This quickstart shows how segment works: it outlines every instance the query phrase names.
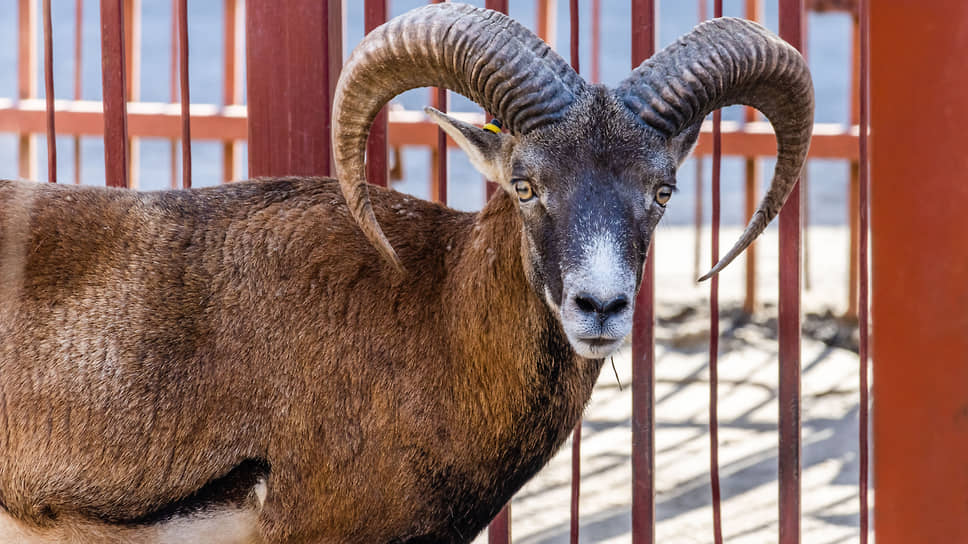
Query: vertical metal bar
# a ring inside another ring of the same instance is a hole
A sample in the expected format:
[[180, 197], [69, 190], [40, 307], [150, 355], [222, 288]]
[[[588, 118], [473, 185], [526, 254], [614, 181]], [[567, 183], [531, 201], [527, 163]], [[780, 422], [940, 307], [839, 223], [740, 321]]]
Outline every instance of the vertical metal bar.
[[106, 185], [114, 187], [129, 187], [128, 170], [126, 80], [124, 22], [124, 0], [101, 0], [100, 10], [101, 14], [102, 86], [104, 117], [104, 144]]
[[[510, 500], [489, 525], [488, 530], [488, 540], [489, 544], [506, 544], [510, 543], [511, 537], [511, 503]], [[508, 14], [508, 0], [485, 0], [485, 8]], [[486, 197], [489, 199], [498, 188], [497, 184], [487, 179], [485, 183]]]
[[637, 300], [633, 322], [632, 399], [632, 544], [651, 544], [655, 542], [655, 497], [654, 472], [655, 468], [654, 427], [654, 330], [655, 316], [653, 303], [654, 295], [654, 239], [643, 272], [642, 284]]
[[[371, 126], [368, 138], [366, 156], [367, 182], [384, 187], [388, 186], [388, 152], [387, 148], [388, 114], [387, 106], [383, 107]], [[387, 19], [387, 0], [366, 0], [364, 10], [364, 26], [367, 33], [384, 23]]]
[[[757, 272], [757, 253], [756, 242], [749, 245], [745, 251], [745, 291], [743, 306], [744, 313], [751, 314], [755, 311], [757, 300], [756, 284]], [[760, 175], [759, 160], [753, 156], [745, 159], [745, 178], [744, 211], [745, 217], [749, 218], [755, 213], [757, 202], [757, 195]], [[746, 121], [755, 121], [755, 116], [747, 116]]]
[[858, 319], [858, 292], [857, 283], [859, 277], [857, 255], [859, 255], [859, 217], [857, 211], [860, 207], [859, 190], [859, 162], [851, 161], [849, 168], [848, 204], [848, 221], [849, 237], [848, 260], [847, 291], [846, 310], [843, 317], [848, 320]]
[[45, 86], [47, 129], [48, 179], [50, 183], [57, 183], [55, 118], [54, 105], [54, 91], [52, 57], [52, 28], [50, 0], [43, 0], [43, 23], [44, 45], [44, 68]]
[[[655, 539], [655, 509], [654, 386], [655, 338], [654, 334], [655, 314], [654, 302], [655, 276], [654, 259], [656, 242], [653, 238], [648, 254], [633, 319], [632, 362], [632, 544], [652, 544]], [[654, 54], [656, 37], [655, 0], [631, 0], [631, 59], [633, 68]]]
[[[485, 8], [507, 14], [509, 9], [509, 0], [485, 0]], [[494, 181], [487, 180], [485, 184], [485, 190], [486, 198], [489, 199], [498, 188], [498, 186]], [[499, 515], [496, 520], [503, 520], [508, 523], [510, 522], [510, 502], [507, 507], [506, 517]], [[540, 1], [547, 2], [551, 0], [539, 0]], [[510, 529], [508, 528], [508, 535], [510, 535]], [[543, 38], [547, 38], [546, 36], [542, 36]], [[541, 36], [539, 31], [539, 36]]]
[[[716, 544], [722, 544], [721, 497], [718, 454], [718, 363], [719, 333], [719, 285], [718, 275], [711, 278], [710, 285], [709, 402], [710, 473], [714, 538]], [[721, 120], [721, 111], [717, 110], [713, 115], [712, 195], [711, 240], [711, 264], [719, 261], [720, 208]]]
[[[848, 207], [848, 220], [849, 238], [847, 307], [845, 315], [847, 319], [858, 319], [858, 281], [859, 277], [858, 268], [859, 242], [859, 211], [861, 206], [859, 194], [860, 174], [858, 161], [851, 161], [849, 168]], [[858, 14], [855, 14], [851, 28], [852, 34], [851, 58], [852, 62], [850, 90], [850, 124], [859, 124], [860, 84], [860, 23]]]
[[556, 36], [555, 27], [556, 11], [555, 0], [538, 0], [536, 7], [536, 34], [553, 47], [555, 46]]
[[573, 432], [572, 447], [572, 461], [570, 511], [570, 544], [578, 544], [580, 531], [580, 489], [581, 469], [580, 456], [581, 446], [582, 424], [580, 419]]
[[705, 172], [703, 157], [694, 157], [695, 167], [695, 185], [694, 214], [694, 271], [693, 278], [699, 278], [703, 273], [701, 266], [701, 245], [704, 201], [703, 197], [704, 173]]
[[[801, 255], [801, 291], [812, 289], [810, 266], [810, 247], [809, 240], [810, 236], [808, 227], [810, 210], [809, 199], [810, 175], [810, 163], [806, 162], [800, 179], [798, 183], [801, 201], [800, 208], [801, 217], [800, 221]], [[805, 14], [807, 9], [805, 4], [801, 11], [801, 21], [799, 27], [802, 34], [798, 48], [805, 57], [808, 45], [806, 41], [808, 35], [807, 30], [808, 19]]]
[[[798, 181], [780, 213], [779, 224], [779, 395], [779, 540], [780, 544], [798, 544], [800, 540], [801, 449], [800, 386], [800, 351], [802, 243], [802, 210], [801, 187]], [[780, 36], [802, 52], [804, 40], [803, 0], [779, 0]]]
[[[571, 509], [570, 510], [570, 544], [578, 544], [580, 529], [580, 495], [581, 461], [580, 449], [581, 445], [582, 421], [580, 418], [573, 432], [572, 449]], [[569, 6], [570, 18], [570, 49], [571, 65], [575, 72], [580, 74], [580, 35], [579, 4], [578, 0], [570, 0]]]
[[[223, 105], [227, 106], [240, 103], [241, 99], [240, 87], [238, 83], [237, 58], [237, 42], [238, 0], [224, 0], [223, 24], [224, 30], [224, 47], [223, 58], [224, 70], [223, 93]], [[227, 182], [238, 178], [236, 165], [237, 147], [234, 141], [229, 140], [222, 143], [223, 182]]]
[[341, 35], [340, 0], [292, 0], [282, 3], [271, 0], [249, 0], [246, 5], [248, 110], [249, 114], [249, 170], [251, 176], [308, 175], [328, 175], [331, 170], [331, 147], [330, 143], [332, 94], [341, 60]]
[[591, 58], [590, 77], [592, 83], [600, 83], [601, 49], [601, 0], [592, 0], [591, 17]]
[[869, 397], [868, 374], [869, 332], [868, 236], [869, 218], [869, 195], [870, 183], [868, 138], [870, 122], [869, 61], [870, 44], [868, 0], [859, 0], [859, 28], [854, 31], [859, 35], [859, 72], [858, 76], [859, 140], [858, 190], [859, 254], [855, 257], [859, 264], [859, 305], [858, 309], [859, 327], [859, 386], [860, 390], [859, 409], [859, 506], [860, 544], [867, 544], [869, 529], [868, 478], [869, 470]]
[[[756, 307], [757, 245], [755, 241], [745, 250], [745, 292], [743, 310], [746, 314], [752, 314]], [[754, 214], [757, 203], [757, 196], [760, 173], [760, 161], [755, 157], [747, 157], [745, 161], [745, 184], [744, 217], [749, 218]], [[763, 21], [764, 17], [762, 0], [745, 0], [745, 12], [748, 19], [759, 22]], [[752, 122], [756, 120], [757, 114], [755, 109], [747, 107], [744, 114], [745, 122]]]
[[[124, 0], [125, 52], [127, 102], [133, 102], [139, 100], [140, 96], [141, 22], [141, 0]], [[128, 157], [129, 187], [137, 187], [139, 183], [140, 150], [138, 138], [128, 137]]]
[[580, 37], [579, 14], [579, 5], [578, 0], [569, 0], [570, 24], [570, 49], [571, 65], [575, 72], [580, 73], [580, 61], [579, 63], [580, 48], [579, 35]]
[[125, 48], [126, 58], [125, 56], [127, 95], [128, 101], [137, 101], [140, 95], [140, 77], [141, 23], [140, 19], [141, 7], [141, 0], [124, 0]]
[[[35, 97], [37, 92], [36, 83], [37, 64], [36, 31], [36, 4], [34, 0], [18, 0], [18, 98], [22, 99]], [[21, 133], [18, 138], [18, 175], [25, 179], [37, 179], [36, 142], [34, 135], [27, 133]]]
[[[714, 539], [715, 544], [722, 544], [721, 493], [719, 472], [718, 439], [718, 360], [719, 334], [719, 279], [717, 274], [710, 279], [710, 334], [709, 357], [709, 420], [710, 454], [710, 486], [711, 490]], [[720, 186], [722, 145], [721, 130], [721, 110], [717, 109], [713, 114], [713, 135], [711, 215], [711, 263], [715, 264], [719, 259], [720, 214], [721, 210]], [[719, 18], [723, 16], [723, 7], [722, 0], [714, 0], [714, 17]]]
[[[171, 0], [170, 57], [170, 102], [173, 104], [179, 100], [179, 90], [178, 86], [179, 74], [179, 36], [178, 13], [179, 0]], [[177, 164], [178, 150], [178, 139], [172, 139], [169, 144], [170, 160], [170, 188], [175, 189], [179, 187], [178, 178], [178, 168]]]
[[335, 160], [329, 139], [331, 132], [331, 121], [332, 105], [334, 101], [336, 87], [343, 64], [343, 29], [344, 25], [343, 10], [344, 0], [324, 0], [326, 22], [325, 47], [325, 61], [328, 66], [328, 76], [326, 84], [328, 99], [324, 116], [326, 120], [325, 129], [327, 144], [329, 150], [329, 168], [326, 175], [335, 176]]
[[[809, 198], [810, 176], [810, 165], [807, 161], [798, 184], [801, 195], [801, 218], [800, 222], [801, 238], [801, 257], [802, 261], [801, 268], [802, 279], [801, 284], [801, 290], [807, 290], [812, 289], [812, 276], [810, 270], [810, 233], [808, 228], [810, 208]], [[808, 35], [807, 30], [808, 19], [806, 15], [807, 7], [802, 5], [799, 28], [801, 32], [801, 38], [798, 47], [805, 56], [808, 45], [806, 41]]]
[[191, 188], [191, 145], [190, 112], [189, 71], [189, 55], [188, 32], [187, 0], [179, 0], [178, 18], [179, 30], [179, 54], [181, 102], [182, 140], [182, 188]]
[[968, 170], [968, 156], [965, 152], [968, 109], [963, 106], [968, 80], [962, 52], [968, 51], [968, 4], [962, 0], [936, 0], [928, 3], [882, 2], [870, 3], [870, 106], [871, 250], [873, 387], [877, 403], [874, 412], [874, 479], [876, 487], [875, 537], [878, 544], [968, 542], [968, 467], [964, 452], [968, 451], [968, 288], [968, 238], [967, 233], [968, 188], [962, 174]]
[[[431, 180], [431, 197], [434, 201], [446, 204], [447, 200], [447, 135], [439, 126], [437, 132], [437, 144], [431, 155], [431, 161], [434, 165]], [[432, 100], [433, 106], [443, 113], [447, 112], [448, 101], [446, 88], [439, 87], [432, 90]], [[446, 2], [448, 0], [429, 0], [434, 4]]]
[[497, 183], [490, 180], [485, 180], [485, 193], [486, 199], [490, 199], [491, 197], [498, 188]]
[[812, 278], [810, 270], [810, 246], [809, 216], [810, 212], [809, 199], [810, 175], [810, 164], [806, 163], [799, 182], [801, 193], [801, 244], [802, 264], [801, 268], [802, 280], [802, 290], [812, 290]]
[[[438, 127], [437, 134], [436, 159], [436, 174], [433, 178], [435, 182], [432, 195], [434, 201], [446, 204], [447, 200], [447, 138], [446, 134], [442, 129]], [[447, 91], [445, 87], [437, 87], [435, 94], [435, 103], [437, 108], [442, 112], [447, 113], [448, 102]]]
[[511, 525], [510, 523], [511, 509], [510, 501], [498, 514], [491, 522], [488, 527], [488, 544], [508, 544], [511, 540]]
[[[700, 157], [695, 157], [695, 183], [694, 208], [694, 278], [699, 278], [703, 272], [701, 268], [701, 247], [704, 200], [703, 183], [704, 185], [704, 160]], [[706, 0], [698, 0], [698, 17], [700, 22], [708, 19], [708, 9]]]
[[[83, 34], [82, 29], [83, 0], [75, 0], [75, 6], [74, 49], [74, 86], [73, 99], [78, 102], [82, 97], [82, 46], [83, 42], [82, 38]], [[81, 171], [82, 167], [81, 146], [80, 136], [76, 135], [73, 138], [73, 143], [74, 183], [80, 185], [82, 177]]]

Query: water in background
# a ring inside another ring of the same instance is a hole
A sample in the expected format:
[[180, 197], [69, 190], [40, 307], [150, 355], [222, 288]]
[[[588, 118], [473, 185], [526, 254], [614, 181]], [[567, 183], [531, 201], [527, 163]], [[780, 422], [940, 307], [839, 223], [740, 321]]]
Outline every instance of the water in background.
[[[817, 99], [816, 122], [844, 122], [848, 119], [851, 19], [847, 14], [811, 14], [808, 19], [808, 59], [814, 78]], [[222, 1], [189, 1], [190, 78], [192, 102], [220, 104], [222, 84]], [[142, 0], [142, 40], [141, 101], [168, 102], [170, 98], [171, 2], [164, 0]], [[808, 217], [811, 224], [844, 224], [846, 220], [847, 161], [817, 159], [808, 163]], [[630, 72], [630, 6], [626, 0], [602, 0], [601, 82], [614, 86]], [[53, 2], [55, 97], [73, 98], [74, 2]], [[83, 18], [83, 99], [101, 99], [99, 1], [85, 0]], [[478, 209], [484, 202], [483, 182], [461, 151], [453, 150], [448, 153], [450, 206], [466, 210]], [[16, 96], [17, 0], [0, 0], [0, 97]], [[140, 144], [139, 182], [142, 189], [166, 188], [170, 179], [169, 144], [167, 140], [141, 139]], [[659, 34], [660, 48], [691, 29], [699, 19], [696, 1], [666, 0], [659, 7]], [[743, 224], [742, 159], [728, 158], [723, 161], [722, 213], [725, 224]], [[696, 185], [694, 160], [688, 160], [679, 171], [679, 191], [668, 206], [664, 225], [692, 223]], [[429, 196], [430, 153], [427, 149], [407, 148], [403, 154], [404, 179], [394, 187], [424, 198]], [[194, 186], [218, 184], [222, 174], [220, 143], [198, 140], [192, 144]], [[86, 184], [104, 184], [103, 143], [99, 137], [82, 138], [82, 178]], [[363, 36], [363, 1], [345, 1], [344, 56]], [[16, 136], [0, 133], [0, 179], [17, 177]], [[591, 0], [580, 1], [581, 19], [581, 71], [587, 78], [590, 68]], [[554, 44], [564, 58], [569, 59], [569, 29], [568, 2], [558, 0]], [[74, 179], [72, 137], [58, 136], [58, 174], [61, 181]], [[512, 0], [509, 14], [534, 29], [535, 0]], [[396, 101], [410, 109], [419, 109], [430, 102], [430, 91], [421, 88], [402, 94]], [[392, 16], [427, 3], [419, 0], [389, 0]], [[46, 147], [44, 137], [38, 137], [38, 179], [46, 179]], [[475, 104], [451, 92], [451, 110], [480, 111]], [[766, 0], [766, 26], [777, 31], [777, 0]], [[727, 16], [742, 16], [742, 1], [725, 2]], [[740, 119], [741, 109], [735, 107], [725, 110], [724, 119]], [[764, 173], [772, 172], [773, 161], [764, 160]], [[41, 98], [44, 89], [42, 71], [37, 80]], [[710, 168], [706, 159], [706, 190]], [[38, 52], [43, 51], [38, 28]], [[469, 2], [483, 6], [483, 0]]]

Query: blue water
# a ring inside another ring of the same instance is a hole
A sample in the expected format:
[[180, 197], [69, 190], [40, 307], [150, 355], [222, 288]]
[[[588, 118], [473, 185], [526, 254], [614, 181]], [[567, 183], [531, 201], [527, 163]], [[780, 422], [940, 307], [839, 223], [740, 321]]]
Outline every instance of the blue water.
[[[817, 100], [817, 122], [844, 122], [848, 117], [849, 62], [851, 19], [845, 14], [811, 14], [808, 19], [807, 55], [814, 78]], [[221, 103], [222, 2], [213, 0], [189, 1], [190, 78], [193, 103]], [[143, 101], [166, 102], [170, 100], [170, 64], [171, 2], [164, 0], [142, 0], [142, 68], [139, 93]], [[848, 166], [845, 160], [815, 160], [808, 165], [808, 217], [810, 224], [843, 224], [846, 219], [846, 195]], [[630, 24], [629, 1], [603, 0], [601, 78], [608, 85], [621, 81], [630, 71]], [[73, 97], [74, 2], [53, 2], [55, 97]], [[83, 18], [83, 99], [97, 100], [101, 98], [99, 1], [85, 0]], [[460, 209], [477, 210], [484, 201], [483, 182], [460, 151], [449, 151], [449, 204]], [[0, 97], [16, 96], [16, 0], [0, 0]], [[146, 190], [166, 187], [170, 178], [168, 141], [143, 138], [140, 142], [139, 184]], [[659, 7], [659, 46], [664, 46], [694, 26], [698, 19], [698, 7], [695, 1], [665, 0]], [[723, 163], [723, 223], [743, 223], [742, 160], [726, 158]], [[664, 224], [692, 223], [696, 185], [694, 160], [688, 160], [679, 171], [679, 191], [669, 205]], [[425, 198], [429, 193], [429, 150], [414, 148], [404, 150], [404, 179], [394, 187]], [[197, 186], [216, 184], [221, 178], [221, 148], [218, 142], [193, 141], [193, 183]], [[104, 184], [103, 145], [99, 137], [86, 137], [82, 139], [82, 174], [85, 184]], [[347, 0], [344, 52], [345, 56], [362, 37], [362, 1]], [[17, 177], [16, 142], [14, 135], [0, 134], [0, 179]], [[568, 1], [557, 0], [556, 46], [564, 57], [569, 59], [569, 34]], [[590, 66], [590, 0], [580, 1], [582, 56], [579, 60], [585, 75]], [[73, 180], [73, 148], [70, 137], [58, 137], [58, 178]], [[533, 28], [536, 8], [534, 0], [511, 0], [510, 15]], [[428, 103], [430, 92], [420, 89], [400, 95], [397, 100], [407, 108], [419, 109]], [[426, 3], [418, 0], [390, 0], [392, 16]], [[46, 148], [44, 138], [38, 137], [38, 179], [46, 179]], [[766, 27], [777, 30], [777, 0], [766, 0]], [[452, 93], [451, 110], [478, 111], [478, 106]], [[725, 1], [726, 15], [742, 16], [743, 1]], [[740, 119], [740, 108], [728, 108], [723, 118]], [[764, 160], [764, 172], [772, 172], [772, 161]], [[37, 80], [40, 97], [44, 88], [41, 74]]]

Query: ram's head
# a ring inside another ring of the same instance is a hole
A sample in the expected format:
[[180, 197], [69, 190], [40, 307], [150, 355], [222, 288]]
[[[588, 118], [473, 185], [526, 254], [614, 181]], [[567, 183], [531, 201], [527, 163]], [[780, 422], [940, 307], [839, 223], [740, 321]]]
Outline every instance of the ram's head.
[[419, 86], [443, 86], [467, 96], [502, 121], [507, 133], [483, 130], [428, 108], [428, 113], [466, 152], [477, 169], [516, 198], [523, 224], [524, 268], [534, 289], [558, 316], [572, 345], [582, 357], [601, 358], [615, 350], [631, 329], [633, 307], [651, 237], [676, 186], [676, 170], [695, 143], [701, 121], [710, 111], [732, 104], [746, 104], [763, 111], [775, 129], [779, 149], [773, 181], [740, 240], [705, 277], [717, 273], [749, 245], [779, 211], [801, 171], [807, 153], [813, 121], [813, 90], [807, 65], [796, 50], [756, 23], [734, 18], [707, 21], [638, 67], [616, 88], [587, 84], [566, 62], [530, 31], [502, 14], [465, 5], [445, 3], [422, 7], [396, 18], [370, 33], [352, 54], [341, 75], [334, 104], [334, 137], [337, 174], [351, 211], [369, 240], [394, 267], [401, 265], [373, 215], [365, 183], [364, 156], [369, 126], [383, 105], [399, 93]]

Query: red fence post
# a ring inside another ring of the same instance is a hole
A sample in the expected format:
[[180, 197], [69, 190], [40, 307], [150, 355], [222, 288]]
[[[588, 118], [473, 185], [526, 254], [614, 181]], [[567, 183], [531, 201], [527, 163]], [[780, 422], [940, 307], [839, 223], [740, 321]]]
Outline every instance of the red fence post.
[[[710, 281], [710, 319], [709, 368], [709, 423], [710, 455], [710, 483], [714, 544], [722, 544], [721, 489], [719, 471], [718, 394], [718, 357], [720, 328], [719, 319], [719, 275], [714, 275]], [[713, 143], [711, 193], [711, 263], [717, 263], [719, 259], [719, 240], [720, 236], [722, 136], [721, 131], [722, 112], [718, 108], [713, 114]], [[714, 0], [714, 18], [723, 17], [723, 0]]]
[[536, 0], [535, 27], [535, 33], [543, 40], [554, 48], [556, 40], [556, 31], [555, 27], [556, 13], [550, 4], [552, 0]]
[[182, 129], [182, 188], [190, 188], [192, 179], [191, 170], [190, 95], [189, 88], [189, 54], [188, 31], [187, 0], [179, 0], [178, 9], [179, 63], [180, 94]]
[[[704, 272], [701, 267], [701, 256], [702, 236], [703, 214], [704, 209], [703, 198], [703, 184], [705, 179], [704, 170], [704, 158], [697, 153], [693, 153], [693, 159], [695, 166], [694, 221], [694, 252], [693, 256], [694, 268], [693, 277], [698, 278], [702, 276]], [[698, 0], [698, 4], [697, 9], [699, 22], [705, 21], [708, 17], [708, 9], [706, 0]]]
[[[508, 15], [508, 0], [485, 0], [485, 8], [497, 11]], [[485, 190], [486, 198], [489, 199], [499, 186], [496, 183], [489, 180], [485, 182]], [[502, 520], [509, 524], [509, 507], [495, 518], [495, 521]], [[538, 0], [539, 9], [544, 0]], [[508, 540], [509, 542], [510, 529], [508, 526]], [[539, 28], [538, 36], [542, 35]], [[495, 544], [493, 540], [491, 544]]]
[[[580, 418], [573, 432], [571, 453], [572, 457], [571, 502], [570, 515], [570, 544], [579, 544], [580, 524], [580, 510], [581, 448], [582, 426], [582, 419]], [[570, 20], [570, 55], [572, 68], [580, 75], [580, 43], [579, 4], [578, 0], [570, 0], [569, 6]]]
[[249, 0], [246, 5], [249, 168], [251, 177], [289, 175], [328, 175], [331, 170], [331, 148], [330, 144], [332, 93], [342, 61], [341, 48], [341, 12], [339, 0], [290, 0], [286, 2], [271, 0]]
[[[18, 99], [33, 98], [37, 93], [36, 85], [37, 63], [36, 33], [35, 32], [37, 16], [36, 11], [36, 4], [34, 0], [18, 0]], [[31, 134], [24, 132], [18, 136], [18, 175], [24, 179], [33, 179], [37, 178], [36, 165], [36, 138]]]
[[[127, 102], [136, 102], [140, 99], [141, 49], [141, 0], [123, 0], [124, 27], [125, 83]], [[140, 147], [138, 138], [130, 137], [130, 132], [126, 148], [128, 167], [128, 186], [134, 188], [139, 187]]]
[[[858, 287], [859, 273], [858, 269], [859, 239], [860, 179], [860, 166], [859, 161], [851, 161], [849, 173], [848, 202], [849, 251], [847, 284], [848, 288], [847, 297], [847, 307], [844, 317], [848, 319], [858, 318]], [[861, 104], [860, 79], [861, 65], [861, 24], [859, 16], [855, 16], [852, 26], [852, 60], [850, 88], [850, 102], [849, 119], [851, 124], [858, 124]]]
[[[870, 329], [869, 314], [869, 208], [870, 171], [869, 152], [870, 96], [869, 62], [870, 58], [869, 5], [867, 0], [859, 0], [859, 13], [855, 23], [855, 56], [858, 73], [855, 79], [859, 128], [859, 161], [855, 163], [857, 176], [856, 228], [852, 222], [850, 230], [857, 234], [857, 254], [851, 254], [852, 260], [859, 263], [857, 288], [858, 294], [857, 306], [859, 326], [859, 386], [860, 390], [859, 429], [859, 506], [860, 544], [867, 544], [869, 535], [869, 514], [868, 491], [869, 465], [869, 394], [868, 373]], [[853, 285], [855, 275], [851, 274], [848, 281]]]
[[[435, 161], [435, 172], [432, 177], [431, 199], [442, 204], [447, 204], [447, 136], [443, 129], [438, 128], [437, 133], [437, 143], [434, 149], [433, 154]], [[443, 87], [435, 88], [433, 99], [434, 106], [440, 111], [444, 113], [448, 112], [448, 98], [447, 89]]]
[[129, 187], [128, 169], [127, 103], [123, 6], [124, 0], [101, 0], [102, 79], [104, 118], [104, 148], [106, 185], [114, 187]]
[[[388, 134], [388, 111], [385, 105], [379, 113], [371, 126], [367, 142], [366, 161], [366, 178], [369, 183], [386, 187], [388, 183], [388, 154], [387, 150]], [[368, 33], [386, 21], [388, 13], [387, 6], [387, 0], [366, 0], [364, 10], [364, 31]]]
[[[511, 527], [510, 523], [511, 509], [510, 501], [494, 519], [490, 524], [488, 528], [488, 538], [489, 544], [506, 544], [510, 543], [511, 537]], [[485, 0], [485, 7], [508, 15], [508, 0]], [[486, 197], [489, 199], [498, 188], [497, 184], [490, 181], [486, 181]]]
[[[633, 319], [632, 360], [632, 544], [652, 544], [655, 537], [655, 496], [654, 473], [655, 466], [654, 429], [655, 340], [654, 331], [655, 322], [654, 289], [655, 270], [654, 265], [655, 243], [653, 239], [648, 255]], [[655, 0], [631, 0], [631, 56], [633, 69], [654, 53], [656, 33], [655, 18]]]
[[[757, 157], [751, 156], [745, 159], [745, 183], [744, 214], [746, 218], [752, 217], [757, 205], [757, 193], [760, 174], [760, 162]], [[745, 292], [743, 308], [747, 314], [752, 314], [756, 308], [756, 244], [755, 240], [745, 251]], [[764, 8], [762, 0], [745, 0], [745, 10], [746, 18], [758, 22], [764, 22]], [[754, 108], [745, 108], [744, 122], [755, 122], [758, 114]]]
[[[431, 177], [431, 200], [447, 205], [447, 137], [443, 129], [438, 127], [436, 147], [432, 150], [432, 161], [435, 165], [434, 172]], [[446, 87], [438, 87], [432, 90], [432, 105], [444, 114], [448, 111], [448, 92]], [[430, 3], [443, 3], [447, 0], [430, 0]]]
[[[779, 299], [778, 303], [779, 339], [779, 458], [778, 462], [779, 498], [779, 544], [798, 544], [800, 540], [801, 451], [800, 376], [801, 325], [802, 215], [801, 182], [797, 182], [779, 216]], [[780, 36], [802, 52], [804, 43], [804, 0], [779, 0]]]
[[964, 53], [968, 48], [968, 4], [961, 0], [938, 0], [928, 3], [872, 2], [870, 26], [871, 128], [871, 220], [873, 309], [874, 433], [876, 500], [875, 532], [878, 544], [968, 542], [968, 386], [968, 218], [968, 186], [963, 177], [968, 168], [965, 95], [968, 75], [964, 68]]
[[[171, 103], [174, 104], [179, 100], [179, 34], [178, 13], [180, 0], [171, 0], [171, 13], [170, 38], [171, 42], [170, 51], [170, 90], [169, 94]], [[177, 139], [172, 138], [169, 143], [170, 175], [170, 188], [175, 189], [179, 187], [178, 178], [178, 169], [177, 160], [178, 152]]]
[[[82, 28], [83, 0], [75, 0], [74, 51], [74, 78], [73, 99], [78, 102], [82, 97], [82, 37], [83, 33]], [[73, 144], [74, 184], [80, 184], [82, 178], [81, 171], [82, 167], [81, 148], [81, 143], [79, 135], [74, 135], [73, 140]]]
[[[224, 72], [223, 89], [223, 106], [227, 106], [241, 103], [242, 98], [240, 85], [238, 84], [237, 55], [237, 43], [236, 34], [238, 19], [238, 0], [224, 0], [223, 24], [224, 28], [224, 37], [223, 68]], [[223, 181], [228, 182], [239, 178], [236, 165], [237, 149], [235, 141], [227, 140], [222, 144]]]
[[55, 184], [57, 180], [56, 157], [56, 139], [54, 105], [53, 60], [53, 54], [51, 10], [50, 0], [43, 0], [44, 67], [47, 127], [48, 181]]

